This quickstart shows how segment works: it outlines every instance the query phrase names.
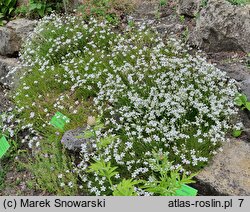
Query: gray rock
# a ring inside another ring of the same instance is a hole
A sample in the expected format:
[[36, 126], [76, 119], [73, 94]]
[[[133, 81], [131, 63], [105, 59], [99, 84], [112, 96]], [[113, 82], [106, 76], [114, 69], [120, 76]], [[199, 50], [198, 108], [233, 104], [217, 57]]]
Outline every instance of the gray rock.
[[180, 24], [160, 24], [156, 26], [157, 31], [161, 34], [165, 35], [173, 33], [178, 33], [182, 32], [185, 27], [186, 26], [184, 26]]
[[157, 16], [158, 11], [159, 13], [159, 3], [156, 1], [149, 2], [145, 1], [138, 5], [138, 6], [133, 14], [133, 17], [136, 19], [155, 19]]
[[189, 39], [191, 44], [200, 47], [205, 50], [210, 52], [231, 51], [239, 51], [250, 52], [250, 44], [249, 40], [250, 36], [250, 6], [245, 6], [240, 7], [232, 5], [228, 2], [224, 0], [209, 0], [206, 7], [202, 9], [200, 13], [200, 17], [197, 21], [196, 26], [192, 33], [190, 33]]
[[177, 12], [179, 15], [183, 15], [191, 17], [195, 17], [196, 15], [199, 11], [200, 6], [201, 2], [201, 0], [178, 0], [177, 5]]
[[5, 27], [0, 27], [0, 55], [8, 56], [17, 55], [21, 47], [22, 43], [29, 35], [34, 29], [36, 25], [36, 21], [32, 21], [27, 19], [16, 19], [18, 20], [11, 21], [4, 26]]
[[15, 81], [15, 74], [10, 74], [14, 69], [18, 69], [19, 65], [18, 64], [18, 59], [14, 58], [8, 58], [0, 56], [0, 85], [1, 83], [3, 87], [8, 88], [14, 88], [16, 83], [17, 79]]
[[250, 101], [250, 69], [246, 66], [240, 63], [227, 63], [223, 64], [220, 64], [216, 65], [219, 69], [226, 72], [229, 77], [234, 79], [239, 82], [239, 86], [240, 92], [245, 94], [248, 98]]
[[197, 179], [200, 184], [208, 185], [216, 191], [217, 193], [225, 195], [246, 196], [250, 195], [250, 144], [240, 140], [233, 140], [224, 144], [223, 148], [223, 152], [217, 154], [213, 159], [210, 165], [208, 166], [197, 175]]
[[66, 131], [68, 132], [65, 132], [62, 138], [61, 142], [64, 146], [67, 149], [73, 151], [79, 152], [81, 149], [81, 145], [83, 144], [87, 144], [87, 147], [91, 153], [91, 148], [90, 139], [86, 139], [83, 137], [84, 133], [83, 132], [87, 129], [85, 128], [77, 128], [77, 129]]
[[223, 64], [216, 66], [221, 70], [227, 72], [227, 73], [229, 77], [234, 79], [239, 82], [241, 82], [247, 79], [250, 79], [250, 70], [244, 65], [240, 63], [225, 63], [227, 64]]
[[242, 80], [241, 87], [242, 93], [244, 93], [248, 98], [249, 101], [250, 99], [250, 78], [249, 77], [247, 78], [243, 81]]

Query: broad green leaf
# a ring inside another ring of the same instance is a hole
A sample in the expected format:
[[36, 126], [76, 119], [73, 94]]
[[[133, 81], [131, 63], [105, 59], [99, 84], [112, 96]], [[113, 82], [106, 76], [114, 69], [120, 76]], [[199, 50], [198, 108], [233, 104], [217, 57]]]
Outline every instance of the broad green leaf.
[[10, 7], [16, 8], [15, 7], [17, 3], [17, 0], [11, 0]]
[[30, 3], [29, 8], [31, 11], [34, 10], [41, 10], [43, 6], [43, 4], [39, 3]]
[[49, 8], [46, 8], [47, 13], [48, 12], [52, 12], [52, 8], [51, 7], [47, 7]]
[[250, 112], [250, 102], [246, 102], [245, 106]]
[[235, 99], [235, 103], [237, 106], [241, 106], [246, 104], [247, 103], [247, 99], [246, 95], [242, 94], [239, 94]]
[[14, 12], [14, 8], [12, 7], [13, 8], [9, 8], [9, 12], [10, 14], [13, 10]]
[[46, 9], [45, 5], [42, 5], [41, 9], [38, 10], [38, 15], [39, 13], [40, 17], [44, 17], [45, 13], [45, 9]]
[[242, 133], [242, 131], [240, 130], [235, 130], [232, 132], [232, 136], [236, 138], [240, 136]]
[[11, 2], [11, 0], [5, 0], [5, 5], [8, 6], [9, 6], [9, 5]]
[[243, 105], [243, 103], [239, 97], [236, 97], [234, 101], [235, 103], [235, 105], [239, 106], [239, 107]]

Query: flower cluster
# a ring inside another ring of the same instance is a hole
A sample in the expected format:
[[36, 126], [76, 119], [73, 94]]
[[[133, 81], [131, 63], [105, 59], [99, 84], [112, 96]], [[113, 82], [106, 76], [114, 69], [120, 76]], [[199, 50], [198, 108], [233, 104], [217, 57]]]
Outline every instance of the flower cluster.
[[[152, 40], [152, 46], [141, 46], [135, 45], [144, 39], [142, 34], [129, 40], [120, 39], [119, 44], [113, 48], [112, 58], [109, 63], [113, 71], [107, 74], [105, 82], [98, 84], [99, 91], [94, 101], [102, 118], [107, 130], [103, 135], [100, 131], [96, 141], [97, 145], [102, 138], [108, 135], [117, 138], [104, 148], [96, 148], [96, 153], [87, 158], [84, 145], [82, 151], [84, 156], [81, 165], [84, 171], [92, 158], [101, 159], [119, 166], [126, 174], [122, 177], [128, 177], [134, 179], [152, 179], [152, 170], [146, 160], [153, 158], [152, 150], [169, 153], [169, 158], [174, 161], [173, 169], [179, 168], [188, 173], [203, 167], [218, 147], [226, 138], [226, 134], [232, 127], [230, 118], [238, 112], [234, 105], [234, 98], [237, 92], [237, 88], [234, 81], [227, 78], [226, 75], [198, 55], [194, 56], [188, 55], [182, 43], [171, 38], [166, 45], [160, 38]], [[128, 54], [130, 59], [119, 61], [120, 57], [125, 59]], [[100, 179], [96, 177], [95, 185], [99, 183]], [[102, 193], [102, 188], [93, 192], [97, 191]]]
[[[19, 118], [17, 123], [31, 132], [24, 138], [23, 142], [28, 141], [30, 146], [34, 145], [43, 149], [43, 141], [50, 137], [51, 129], [49, 122], [55, 111], [60, 111], [71, 119], [71, 123], [83, 124], [81, 117], [86, 115], [84, 104], [89, 101], [93, 104], [103, 123], [102, 127], [94, 127], [93, 131], [94, 137], [89, 139], [90, 143], [82, 145], [81, 161], [77, 166], [76, 170], [91, 193], [97, 195], [105, 195], [111, 192], [120, 183], [122, 178], [135, 180], [142, 179], [150, 182], [154, 179], [154, 172], [149, 162], [154, 159], [154, 152], [168, 156], [169, 160], [173, 162], [171, 169], [189, 173], [203, 167], [218, 148], [221, 142], [226, 140], [226, 133], [233, 127], [232, 118], [238, 112], [234, 105], [237, 88], [234, 81], [226, 77], [225, 73], [217, 69], [198, 54], [193, 56], [188, 53], [189, 47], [172, 38], [165, 42], [157, 33], [149, 30], [143, 25], [138, 29], [132, 29], [128, 27], [127, 31], [121, 33], [115, 28], [104, 22], [99, 22], [93, 19], [86, 21], [79, 17], [61, 17], [54, 14], [41, 20], [33, 34], [27, 42], [21, 55], [23, 74], [20, 78], [20, 84], [13, 97], [16, 104], [15, 112]], [[89, 172], [89, 166], [94, 161], [103, 161], [108, 164], [117, 167], [117, 172], [113, 177], [117, 184], [111, 186], [110, 179], [97, 172]], [[7, 124], [3, 128], [13, 135], [17, 124]], [[135, 191], [141, 195], [152, 195], [138, 187]], [[4, 121], [11, 123], [10, 119], [16, 117], [12, 114], [4, 117]], [[63, 185], [73, 186], [71, 183], [59, 182]], [[60, 174], [57, 179], [62, 179]]]

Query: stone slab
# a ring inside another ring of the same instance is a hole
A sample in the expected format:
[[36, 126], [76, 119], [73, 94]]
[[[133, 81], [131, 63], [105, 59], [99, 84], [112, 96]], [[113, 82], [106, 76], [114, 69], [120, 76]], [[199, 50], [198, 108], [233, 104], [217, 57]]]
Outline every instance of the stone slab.
[[198, 182], [205, 185], [209, 185], [212, 189], [218, 193], [223, 195], [238, 196], [250, 196], [250, 143], [240, 140], [233, 139], [229, 142], [223, 145], [223, 152], [217, 154], [213, 159], [210, 165], [200, 172], [197, 177]]

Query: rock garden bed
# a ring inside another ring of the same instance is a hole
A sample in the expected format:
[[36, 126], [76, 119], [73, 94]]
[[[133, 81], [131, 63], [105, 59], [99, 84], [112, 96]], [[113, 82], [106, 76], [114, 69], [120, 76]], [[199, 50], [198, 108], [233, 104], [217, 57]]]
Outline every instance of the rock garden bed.
[[[250, 8], [247, 2], [232, 2], [218, 0], [198, 1], [200, 0], [180, 1], [136, 1], [128, 14], [114, 4], [114, 10], [107, 10], [107, 5], [93, 5], [99, 12], [90, 15], [87, 11], [64, 15], [52, 14], [38, 21], [16, 18], [0, 28], [0, 104], [2, 136], [7, 138], [11, 147], [1, 160], [2, 168], [0, 172], [0, 195], [174, 195], [186, 183], [197, 189], [199, 195], [249, 195], [250, 160], [249, 155], [250, 150], [249, 135], [250, 124], [247, 99], [250, 99], [249, 57], [250, 47]], [[237, 98], [242, 101], [242, 105], [234, 103]], [[91, 6], [91, 1], [86, 2]]]

